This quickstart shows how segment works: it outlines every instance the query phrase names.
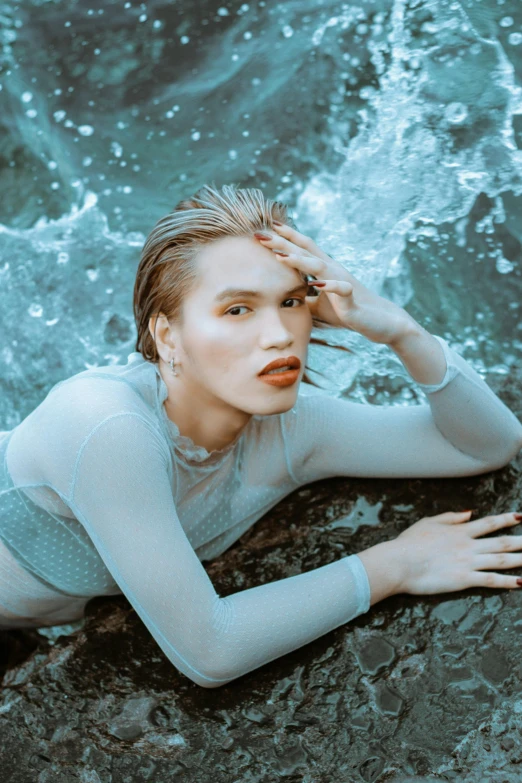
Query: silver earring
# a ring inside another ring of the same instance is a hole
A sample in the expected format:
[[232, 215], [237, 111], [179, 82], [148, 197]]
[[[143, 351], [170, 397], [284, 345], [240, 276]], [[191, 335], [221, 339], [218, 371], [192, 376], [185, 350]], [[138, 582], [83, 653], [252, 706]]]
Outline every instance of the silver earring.
[[172, 371], [175, 376], [179, 375], [178, 374], [174, 368], [174, 358], [171, 358], [170, 362], [169, 363]]

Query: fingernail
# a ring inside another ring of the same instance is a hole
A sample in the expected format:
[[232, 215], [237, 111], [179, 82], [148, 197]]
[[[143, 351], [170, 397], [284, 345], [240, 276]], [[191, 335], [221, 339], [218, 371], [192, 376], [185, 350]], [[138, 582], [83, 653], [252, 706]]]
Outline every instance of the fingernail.
[[282, 223], [278, 221], [273, 219], [272, 222], [275, 225], [280, 226], [284, 225]]
[[514, 516], [514, 518], [518, 520], [522, 520], [522, 513], [515, 513]]
[[265, 234], [261, 232], [254, 232], [254, 237], [256, 237], [258, 239], [265, 240], [269, 240], [273, 238], [269, 235]]
[[517, 581], [517, 585], [522, 586], [522, 578], [517, 578], [516, 583]]
[[325, 282], [321, 282], [316, 280], [312, 281], [308, 281], [309, 285], [322, 287], [323, 286], [327, 285], [326, 284]]
[[290, 255], [288, 254], [283, 252], [277, 251], [277, 255], [287, 257]]

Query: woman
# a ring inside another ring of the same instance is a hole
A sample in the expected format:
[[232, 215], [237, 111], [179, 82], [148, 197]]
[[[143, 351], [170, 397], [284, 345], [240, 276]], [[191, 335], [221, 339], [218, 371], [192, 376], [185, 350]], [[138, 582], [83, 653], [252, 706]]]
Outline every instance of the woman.
[[[39, 626], [78, 619], [91, 596], [124, 593], [163, 651], [180, 671], [202, 687], [217, 687], [311, 641], [368, 610], [372, 604], [395, 593], [431, 594], [474, 587], [516, 588], [522, 580], [493, 571], [522, 565], [522, 536], [479, 537], [517, 524], [520, 514], [500, 514], [469, 522], [471, 512], [447, 512], [422, 519], [396, 538], [302, 574], [220, 598], [200, 561], [220, 555], [269, 509], [298, 486], [329, 476], [436, 477], [480, 474], [506, 465], [522, 447], [522, 425], [473, 369], [442, 338], [432, 336], [402, 308], [372, 292], [291, 225], [284, 204], [266, 200], [258, 189], [205, 186], [158, 222], [144, 245], [133, 292], [138, 341], [126, 364], [87, 369], [55, 385], [41, 404], [1, 441], [4, 467], [1, 501], [0, 622], [4, 627]], [[313, 322], [351, 329], [394, 350], [430, 403], [414, 407], [362, 405], [322, 394], [298, 395]], [[311, 283], [321, 294], [308, 297], [307, 276], [324, 278]]]

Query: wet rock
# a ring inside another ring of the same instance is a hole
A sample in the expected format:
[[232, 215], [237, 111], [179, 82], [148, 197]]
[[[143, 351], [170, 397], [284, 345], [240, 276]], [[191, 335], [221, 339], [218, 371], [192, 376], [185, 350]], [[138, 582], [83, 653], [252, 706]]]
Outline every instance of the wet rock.
[[[171, 665], [124, 596], [96, 598], [87, 604], [85, 619], [66, 626], [30, 631], [0, 631], [2, 690], [0, 694], [0, 763], [2, 783], [136, 783], [182, 779], [184, 783], [244, 783], [285, 779], [302, 783], [458, 781], [462, 783], [519, 783], [522, 774], [519, 630], [522, 626], [522, 600], [519, 592], [475, 589], [460, 593], [429, 596], [398, 595], [373, 606], [367, 614], [219, 689], [201, 689]], [[316, 482], [286, 497], [222, 556], [204, 564], [220, 596], [289, 576], [392, 538], [426, 514], [466, 507], [478, 509], [474, 517], [515, 508], [522, 494], [521, 455], [506, 468], [487, 474], [459, 479], [395, 480], [336, 478]], [[522, 375], [518, 369], [494, 388], [522, 420]]]

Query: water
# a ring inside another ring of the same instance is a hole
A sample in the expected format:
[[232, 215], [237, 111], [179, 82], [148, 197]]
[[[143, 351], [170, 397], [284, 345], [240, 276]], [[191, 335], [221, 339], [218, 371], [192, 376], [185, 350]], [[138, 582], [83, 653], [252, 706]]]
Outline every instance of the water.
[[[289, 202], [300, 230], [310, 235], [364, 283], [403, 306], [429, 331], [446, 337], [483, 375], [506, 374], [522, 354], [521, 292], [522, 190], [522, 5], [516, 0], [323, 2], [243, 3], [96, 2], [87, 4], [22, 0], [19, 4], [0, 4], [0, 130], [1, 134], [0, 243], [0, 367], [2, 428], [11, 428], [36, 405], [55, 382], [89, 366], [123, 361], [134, 346], [132, 289], [141, 246], [156, 220], [206, 181], [261, 187], [268, 196]], [[330, 377], [313, 376], [333, 393], [378, 403], [414, 404], [421, 401], [394, 353], [353, 333], [335, 330], [328, 339], [353, 347], [355, 355], [311, 345], [309, 363]]]
[[[207, 181], [261, 187], [268, 196], [289, 202], [298, 225], [364, 283], [400, 304], [431, 332], [446, 337], [484, 377], [507, 374], [522, 355], [521, 282], [522, 202], [522, 5], [519, 0], [362, 0], [357, 4], [315, 0], [286, 0], [282, 3], [164, 2], [22, 0], [17, 5], [0, 1], [0, 429], [11, 429], [37, 405], [54, 383], [92, 365], [122, 362], [134, 347], [132, 289], [141, 247], [156, 220]], [[432, 613], [440, 625], [427, 626], [431, 604], [424, 601], [400, 615], [391, 635], [402, 657], [387, 681], [372, 690], [375, 707], [355, 707], [366, 691], [358, 685], [359, 672], [341, 657], [324, 697], [315, 694], [313, 708], [343, 735], [334, 697], [343, 689], [354, 734], [343, 741], [347, 758], [366, 758], [359, 768], [361, 780], [375, 780], [385, 766], [388, 751], [366, 747], [369, 737], [387, 738], [389, 721], [405, 713], [395, 738], [399, 767], [425, 773], [424, 762], [449, 758], [457, 737], [462, 758], [482, 742], [482, 733], [469, 730], [492, 711], [491, 726], [518, 715], [517, 686], [497, 679], [509, 671], [501, 654], [516, 645], [516, 606], [476, 596], [439, 603]], [[338, 331], [329, 338], [353, 348], [354, 355], [311, 345], [310, 362], [329, 374], [328, 391], [371, 403], [415, 404], [422, 402], [395, 354], [350, 332]], [[396, 648], [378, 639], [359, 645], [356, 632], [349, 637], [353, 656], [366, 679], [395, 661]], [[376, 508], [363, 499], [331, 526], [339, 530], [373, 524]], [[99, 678], [99, 663], [85, 644], [77, 672], [89, 671], [79, 693]], [[277, 757], [277, 774], [288, 777], [306, 756], [301, 747]], [[296, 679], [276, 684], [275, 700], [293, 687], [301, 701], [303, 667], [298, 665]], [[412, 703], [425, 712], [425, 724], [402, 707], [401, 679]], [[421, 624], [434, 648], [416, 652], [414, 622]], [[311, 677], [320, 695], [324, 679], [319, 666], [313, 665]], [[262, 757], [272, 769], [272, 726]], [[197, 709], [192, 744], [198, 749], [201, 731]], [[477, 668], [474, 675], [458, 662], [463, 655]], [[146, 688], [155, 671], [146, 656]], [[261, 734], [258, 713], [245, 714]], [[103, 637], [104, 652], [121, 648]], [[157, 672], [159, 692], [169, 677]], [[328, 756], [327, 737], [318, 759]], [[420, 675], [427, 666], [430, 688]], [[39, 700], [28, 690], [32, 709]], [[286, 701], [295, 710], [296, 695]]]

